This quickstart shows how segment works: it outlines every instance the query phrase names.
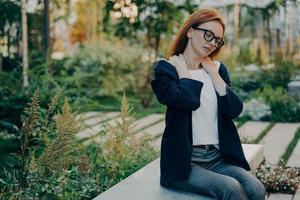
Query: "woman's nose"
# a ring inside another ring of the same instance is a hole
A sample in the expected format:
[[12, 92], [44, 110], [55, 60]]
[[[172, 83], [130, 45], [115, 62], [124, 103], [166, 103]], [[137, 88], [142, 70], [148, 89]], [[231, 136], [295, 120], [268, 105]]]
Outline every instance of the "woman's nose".
[[209, 42], [210, 47], [212, 48], [216, 48], [217, 46], [215, 39], [213, 39], [213, 40]]

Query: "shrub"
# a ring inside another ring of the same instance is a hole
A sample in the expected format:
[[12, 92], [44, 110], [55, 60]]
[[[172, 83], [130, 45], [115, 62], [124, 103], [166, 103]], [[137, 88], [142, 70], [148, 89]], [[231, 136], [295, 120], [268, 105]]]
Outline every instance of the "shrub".
[[262, 73], [260, 74], [259, 81], [263, 82], [264, 84], [265, 85], [269, 85], [273, 87], [271, 88], [283, 87], [281, 88], [287, 89], [287, 86], [290, 80], [292, 74], [295, 67], [294, 66], [291, 62], [285, 61], [283, 62], [281, 62], [280, 65], [275, 65], [275, 67], [274, 68], [262, 70]]
[[68, 81], [66, 87], [69, 88], [76, 88], [88, 96], [95, 96], [95, 94], [102, 95], [114, 95], [114, 94], [128, 89], [138, 83], [141, 78], [138, 74], [141, 70], [147, 71], [146, 70], [150, 64], [141, 59], [146, 52], [141, 47], [135, 46], [129, 45], [131, 44], [106, 42], [101, 45], [89, 44], [79, 47], [75, 52], [73, 56], [66, 61], [65, 66], [67, 75], [74, 77]]
[[247, 43], [242, 45], [241, 44], [239, 55], [238, 54], [237, 59], [238, 63], [243, 64], [249, 64], [254, 62], [254, 57], [251, 52], [250, 49], [250, 42]]
[[265, 163], [261, 164], [256, 173], [257, 178], [263, 183], [267, 192], [276, 192], [289, 193], [293, 194], [296, 192], [298, 185], [300, 181], [299, 177], [300, 173], [299, 169], [291, 167], [286, 167], [284, 162], [282, 161], [277, 165], [272, 165], [268, 163]]
[[260, 97], [256, 99], [254, 98], [245, 103], [243, 111], [241, 115], [242, 116], [250, 116], [252, 120], [257, 120], [266, 119], [271, 113], [270, 106], [268, 106], [265, 102], [263, 98]]
[[131, 114], [132, 110], [129, 105], [126, 97], [124, 93], [122, 100], [121, 109], [121, 122], [117, 122], [117, 126], [107, 126], [105, 132], [107, 133], [103, 145], [102, 154], [101, 158], [95, 166], [95, 170], [99, 171], [99, 168], [103, 170], [101, 173], [105, 174], [105, 178], [107, 181], [104, 186], [108, 188], [117, 183], [121, 180], [125, 178], [158, 156], [158, 152], [153, 149], [150, 145], [150, 138], [146, 136], [139, 136], [135, 135], [133, 131], [134, 125], [134, 117], [132, 113]]
[[300, 105], [296, 98], [288, 95], [288, 93], [282, 87], [278, 87], [274, 90], [271, 86], [267, 86], [262, 90], [256, 90], [251, 96], [255, 98], [262, 97], [269, 106], [270, 106], [271, 110], [270, 120], [274, 121], [289, 122], [296, 122], [300, 120]]
[[259, 81], [259, 77], [260, 71], [254, 71], [256, 72], [248, 71], [244, 70], [246, 69], [241, 69], [240, 71], [236, 71], [233, 73], [231, 75], [232, 84], [235, 89], [239, 95], [243, 100], [247, 100], [245, 99], [249, 98], [249, 93], [263, 87], [263, 82], [261, 82]]

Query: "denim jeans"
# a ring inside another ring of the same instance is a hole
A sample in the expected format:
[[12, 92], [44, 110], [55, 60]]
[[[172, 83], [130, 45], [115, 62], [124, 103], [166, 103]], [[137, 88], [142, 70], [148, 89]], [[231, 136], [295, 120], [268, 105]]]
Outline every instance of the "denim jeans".
[[263, 184], [254, 176], [249, 172], [242, 168], [225, 162], [221, 157], [219, 150], [215, 148], [207, 150], [194, 147], [192, 153], [191, 161], [192, 169], [188, 178], [183, 180], [176, 181], [169, 183], [169, 186], [177, 189], [187, 191], [187, 192], [198, 193], [211, 196], [221, 200], [261, 200], [265, 199], [265, 190]]

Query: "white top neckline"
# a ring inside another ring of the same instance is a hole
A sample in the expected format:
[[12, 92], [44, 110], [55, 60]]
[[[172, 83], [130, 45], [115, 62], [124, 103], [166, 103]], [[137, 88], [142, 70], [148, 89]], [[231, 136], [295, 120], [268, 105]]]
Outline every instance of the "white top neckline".
[[200, 69], [187, 69], [190, 71], [199, 71], [204, 69], [202, 68]]

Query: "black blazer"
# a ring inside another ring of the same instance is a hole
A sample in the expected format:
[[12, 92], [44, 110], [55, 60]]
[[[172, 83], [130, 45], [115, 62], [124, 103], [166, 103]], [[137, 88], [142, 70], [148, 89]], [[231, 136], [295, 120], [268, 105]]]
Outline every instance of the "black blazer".
[[[179, 79], [176, 69], [173, 65], [165, 60], [158, 60], [154, 66], [154, 78], [151, 82], [151, 86], [155, 94], [158, 101], [162, 104], [167, 106], [165, 121], [165, 129], [162, 137], [160, 165], [160, 185], [168, 185], [168, 182], [187, 178], [191, 169], [192, 136], [192, 112], [201, 106], [200, 97], [203, 83], [194, 79], [184, 78]], [[228, 162], [241, 167], [250, 171], [250, 166], [245, 158], [237, 130], [232, 120], [238, 116], [242, 112], [243, 104], [241, 100], [238, 96], [231, 88], [231, 82], [225, 65], [222, 62], [218, 72], [226, 83], [226, 95], [220, 96], [216, 91], [218, 106], [218, 130], [220, 150], [222, 157]]]

